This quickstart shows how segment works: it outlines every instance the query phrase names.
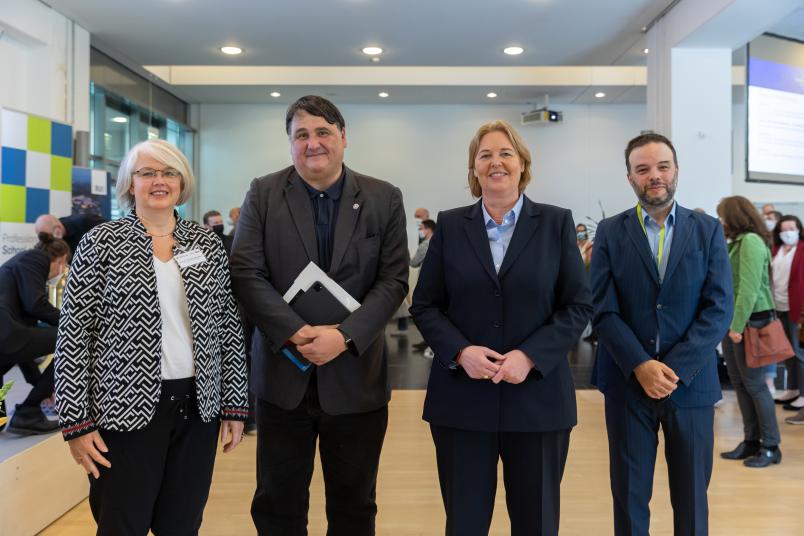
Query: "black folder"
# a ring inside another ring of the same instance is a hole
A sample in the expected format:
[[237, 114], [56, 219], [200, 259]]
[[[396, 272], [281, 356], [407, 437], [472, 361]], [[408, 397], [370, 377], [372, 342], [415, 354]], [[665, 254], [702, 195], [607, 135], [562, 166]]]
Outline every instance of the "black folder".
[[320, 282], [316, 282], [306, 291], [300, 291], [289, 303], [292, 309], [311, 326], [339, 324], [350, 315], [349, 310], [325, 287]]
[[[316, 282], [306, 291], [300, 291], [289, 303], [292, 309], [311, 326], [339, 324], [350, 314], [349, 310], [327, 289], [320, 282]], [[281, 349], [286, 357], [301, 370], [306, 371], [312, 364], [298, 352], [295, 347], [290, 345]]]

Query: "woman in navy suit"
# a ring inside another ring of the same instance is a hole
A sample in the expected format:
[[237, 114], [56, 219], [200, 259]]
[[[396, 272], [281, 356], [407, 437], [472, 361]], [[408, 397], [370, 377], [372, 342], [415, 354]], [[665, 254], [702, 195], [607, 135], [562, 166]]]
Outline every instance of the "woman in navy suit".
[[441, 490], [446, 512], [446, 535], [488, 535], [494, 504], [498, 459], [502, 459], [507, 506], [513, 535], [558, 534], [560, 485], [568, 450], [570, 430], [577, 422], [574, 388], [567, 357], [593, 312], [584, 267], [575, 240], [575, 226], [569, 210], [530, 201], [523, 192], [531, 177], [529, 151], [518, 133], [506, 121], [494, 121], [481, 126], [469, 145], [469, 190], [480, 200], [472, 205], [442, 212], [421, 271], [411, 310], [418, 328], [435, 354], [425, 401], [424, 419], [429, 422], [435, 445]]

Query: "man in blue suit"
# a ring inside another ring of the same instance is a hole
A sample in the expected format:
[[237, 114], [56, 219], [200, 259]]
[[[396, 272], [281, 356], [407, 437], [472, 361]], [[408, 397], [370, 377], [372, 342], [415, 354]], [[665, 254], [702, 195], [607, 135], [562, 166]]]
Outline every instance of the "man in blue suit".
[[708, 534], [707, 490], [712, 471], [714, 404], [721, 396], [716, 365], [715, 348], [727, 331], [733, 309], [732, 277], [723, 232], [718, 220], [681, 207], [673, 200], [678, 178], [677, 154], [669, 138], [649, 132], [630, 140], [625, 151], [627, 177], [639, 201], [636, 207], [601, 222], [597, 229], [591, 271], [595, 310], [593, 324], [600, 340], [592, 381], [604, 394], [616, 536], [649, 535], [651, 497], [659, 428], [663, 429], [675, 534], [700, 536]]

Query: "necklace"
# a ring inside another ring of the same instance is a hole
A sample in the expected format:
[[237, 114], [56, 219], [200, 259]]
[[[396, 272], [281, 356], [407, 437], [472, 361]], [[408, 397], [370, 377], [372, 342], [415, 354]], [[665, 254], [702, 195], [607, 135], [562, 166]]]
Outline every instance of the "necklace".
[[154, 238], [160, 238], [169, 236], [173, 234], [173, 231], [167, 232], [169, 233], [159, 235], [146, 231], [148, 235]]

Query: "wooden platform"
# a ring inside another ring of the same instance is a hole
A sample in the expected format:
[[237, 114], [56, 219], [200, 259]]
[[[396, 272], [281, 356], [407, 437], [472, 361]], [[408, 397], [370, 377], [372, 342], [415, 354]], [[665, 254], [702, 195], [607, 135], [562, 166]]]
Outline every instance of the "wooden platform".
[[[782, 431], [783, 464], [760, 470], [746, 468], [739, 462], [728, 462], [717, 457], [717, 452], [733, 448], [742, 438], [742, 425], [733, 393], [729, 392], [724, 405], [716, 410], [716, 453], [713, 479], [710, 489], [710, 534], [717, 536], [751, 535], [798, 536], [804, 534], [804, 522], [801, 515], [804, 496], [804, 427], [785, 425], [782, 419], [791, 413], [776, 409]], [[426, 423], [420, 419], [424, 391], [395, 391], [390, 409], [390, 419], [379, 474], [377, 533], [381, 536], [443, 535], [444, 516], [438, 487], [433, 446]], [[602, 396], [595, 391], [577, 391], [580, 425], [573, 431], [569, 457], [562, 489], [561, 533], [565, 535], [611, 535], [612, 520]], [[248, 513], [255, 482], [254, 469], [256, 437], [251, 436], [232, 454], [218, 456], [212, 489], [201, 534], [238, 536], [256, 534]], [[651, 507], [653, 512], [651, 534], [657, 536], [672, 535], [672, 516], [667, 488], [666, 466], [660, 453]], [[73, 536], [94, 534], [94, 524], [85, 500], [43, 532], [47, 536]], [[325, 535], [321, 467], [317, 465], [312, 487], [309, 530], [311, 536]], [[491, 535], [510, 535], [504, 500], [504, 490], [499, 486]], [[39, 506], [25, 505], [26, 514]]]

